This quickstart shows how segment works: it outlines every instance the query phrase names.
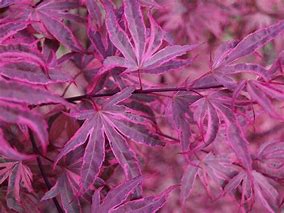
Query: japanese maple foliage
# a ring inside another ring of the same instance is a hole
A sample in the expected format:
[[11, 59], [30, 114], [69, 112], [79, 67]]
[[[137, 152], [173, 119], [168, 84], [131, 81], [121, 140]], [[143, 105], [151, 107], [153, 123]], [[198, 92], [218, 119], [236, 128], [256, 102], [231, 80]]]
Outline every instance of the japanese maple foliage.
[[1, 0], [0, 5], [0, 212], [21, 212], [112, 213], [193, 212], [279, 212], [284, 210], [283, 166], [284, 162], [284, 75], [284, 30], [283, 1], [277, 0], [232, 1], [142, 0]]

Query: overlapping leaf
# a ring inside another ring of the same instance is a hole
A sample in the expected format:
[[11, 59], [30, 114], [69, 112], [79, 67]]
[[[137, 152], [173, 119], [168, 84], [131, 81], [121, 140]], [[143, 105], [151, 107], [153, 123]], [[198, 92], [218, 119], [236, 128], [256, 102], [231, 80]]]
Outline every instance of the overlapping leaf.
[[271, 213], [275, 212], [279, 204], [279, 194], [277, 190], [273, 187], [268, 178], [264, 176], [260, 173], [254, 170], [253, 169], [251, 175], [244, 171], [240, 171], [237, 175], [230, 179], [227, 185], [225, 186], [224, 191], [226, 193], [234, 192], [235, 190], [239, 190], [242, 194], [241, 204], [243, 207], [248, 206], [248, 211], [251, 209], [256, 197], [260, 203], [265, 209], [266, 211]]
[[113, 96], [100, 107], [96, 106], [97, 109], [85, 110], [78, 112], [74, 112], [72, 115], [77, 118], [85, 121], [81, 127], [71, 139], [67, 143], [56, 159], [56, 163], [64, 156], [73, 150], [84, 144], [88, 138], [88, 142], [83, 159], [83, 165], [81, 169], [81, 186], [83, 192], [93, 183], [99, 172], [104, 158], [104, 142], [105, 144], [104, 134], [105, 134], [110, 144], [112, 150], [117, 160], [124, 170], [127, 177], [129, 178], [134, 177], [140, 174], [138, 163], [135, 155], [128, 145], [125, 137], [126, 137], [136, 142], [154, 146], [164, 145], [158, 136], [146, 130], [149, 128], [145, 119], [137, 115], [133, 115], [128, 112], [127, 108], [122, 105], [117, 104], [130, 97], [134, 89], [130, 87]]
[[[116, 48], [122, 53], [123, 57], [117, 56], [109, 56], [104, 62], [105, 70], [114, 67], [120, 67], [127, 68], [127, 71], [131, 72], [139, 70], [142, 72], [146, 72], [158, 74], [173, 69], [177, 69], [189, 64], [191, 61], [176, 61], [176, 57], [183, 55], [197, 46], [195, 45], [185, 45], [183, 46], [179, 45], [167, 46], [160, 50], [164, 36], [162, 31], [153, 18], [150, 17], [151, 28], [150, 37], [146, 36], [146, 29], [139, 2], [136, 0], [125, 0], [124, 3], [125, 15], [131, 37], [131, 40], [129, 38], [125, 30], [119, 25], [110, 2], [106, 1], [105, 5], [106, 15], [106, 25], [110, 39]], [[134, 43], [131, 43], [132, 39]]]
[[35, 132], [40, 142], [43, 152], [46, 153], [48, 142], [47, 124], [46, 123], [44, 119], [38, 114], [29, 110], [29, 109], [20, 106], [15, 104], [8, 103], [1, 101], [0, 102], [0, 120], [10, 123], [20, 124], [24, 124], [26, 125]]
[[270, 142], [263, 144], [260, 147], [256, 156], [256, 163], [258, 170], [264, 174], [265, 174], [272, 177], [283, 178], [284, 176], [283, 168], [284, 164], [284, 154], [283, 156], [284, 148], [284, 143], [282, 142]]
[[178, 92], [174, 97], [172, 101], [172, 108], [173, 116], [172, 114], [178, 132], [181, 143], [181, 147], [183, 151], [187, 151], [189, 149], [190, 143], [190, 134], [191, 136], [190, 126], [193, 122], [193, 115], [188, 106], [200, 99], [201, 97], [198, 95], [185, 92]]
[[56, 184], [43, 196], [41, 200], [47, 200], [52, 198], [60, 194], [62, 204], [65, 211], [69, 213], [75, 213], [80, 212], [80, 206], [79, 202], [75, 196], [74, 198], [74, 194], [76, 193], [78, 185], [76, 187], [76, 181], [74, 181], [74, 174], [67, 172], [58, 177]]
[[22, 83], [18, 83], [10, 81], [2, 80], [0, 78], [0, 100], [4, 100], [16, 102], [18, 103], [35, 104], [35, 105], [45, 103], [60, 103], [65, 105], [69, 105], [68, 104], [64, 99], [45, 90], [38, 87], [34, 87], [27, 84]]
[[282, 85], [281, 84], [279, 85], [271, 83], [262, 82], [258, 81], [250, 80], [251, 81], [247, 81], [246, 86], [247, 91], [249, 94], [252, 100], [256, 101], [271, 117], [278, 119], [284, 119], [284, 118], [281, 114], [276, 111], [271, 100], [272, 99], [274, 99], [282, 101], [284, 100], [284, 89]]
[[99, 212], [105, 213], [109, 212], [114, 208], [122, 203], [127, 199], [131, 192], [133, 192], [136, 187], [142, 182], [142, 178], [139, 176], [127, 181], [108, 192], [107, 196], [106, 196], [101, 204], [99, 203], [100, 201], [100, 190], [98, 190], [94, 193], [93, 197], [92, 208], [92, 213]]
[[[266, 43], [270, 41], [280, 34], [284, 29], [284, 21], [282, 20], [275, 24], [265, 28], [256, 31], [248, 35], [239, 42], [232, 41], [223, 44], [216, 50], [211, 69], [212, 69], [212, 73], [208, 73], [209, 76], [214, 79], [221, 84], [230, 89], [234, 89], [237, 85], [232, 76], [237, 73], [253, 73], [267, 81], [271, 79], [271, 74], [273, 74], [260, 65], [247, 63], [235, 64], [234, 62], [238, 59], [245, 56], [251, 54], [259, 48], [263, 47]], [[203, 76], [195, 82], [194, 81], [195, 85], [200, 83], [205, 80], [206, 75]]]
[[125, 213], [123, 212], [130, 213], [139, 213], [158, 212], [165, 204], [171, 191], [175, 189], [177, 187], [175, 186], [171, 186], [158, 195], [145, 197], [140, 199], [127, 202], [111, 211], [113, 213]]
[[76, 194], [77, 194], [80, 182], [79, 169], [82, 164], [82, 157], [83, 151], [82, 146], [79, 150], [78, 148], [75, 152], [70, 152], [64, 159], [64, 169], [59, 175], [56, 182], [50, 190], [46, 192], [42, 198], [41, 199], [42, 201], [47, 200], [54, 198], [59, 195], [61, 199], [62, 206], [65, 211], [69, 213], [69, 212], [74, 213], [81, 212], [82, 208], [81, 210], [80, 200]]
[[10, 200], [14, 200], [18, 203], [22, 202], [21, 201], [20, 190], [21, 186], [25, 188], [30, 192], [33, 192], [32, 183], [32, 173], [30, 169], [30, 168], [25, 165], [20, 161], [16, 161], [14, 162], [10, 162], [0, 163], [0, 184], [2, 184], [8, 177], [8, 192], [6, 196], [7, 198], [7, 205], [11, 208], [17, 211], [17, 209], [14, 209], [13, 206], [12, 206], [8, 204], [12, 201]]
[[15, 21], [14, 19], [14, 21], [1, 24], [0, 27], [0, 43], [1, 43], [6, 39], [15, 34], [21, 30], [25, 29], [27, 27], [28, 23], [29, 22], [21, 20]]
[[10, 44], [8, 45], [0, 45], [0, 51], [1, 61], [2, 59], [4, 63], [6, 62], [7, 64], [7, 59], [9, 59], [9, 62], [18, 61], [20, 60], [28, 62], [37, 64], [43, 68], [45, 70], [47, 70], [46, 64], [45, 60], [41, 54], [37, 49], [33, 49], [32, 47], [25, 44]]
[[[34, 14], [35, 18], [40, 20], [49, 33], [53, 36], [60, 42], [67, 47], [68, 47], [73, 51], [77, 52], [81, 52], [83, 51], [83, 47], [82, 46], [73, 33], [70, 28], [67, 27], [60, 19], [60, 18], [64, 18], [65, 10], [69, 10], [74, 8], [78, 8], [79, 4], [75, 1], [61, 1], [63, 0], [57, 1], [51, 0], [49, 1], [45, 1], [38, 5], [39, 6], [35, 9], [36, 13]], [[68, 17], [72, 16], [70, 14]]]
[[0, 156], [3, 158], [10, 160], [20, 161], [25, 160], [30, 160], [34, 158], [34, 155], [29, 155], [18, 152], [16, 149], [12, 148], [8, 142], [5, 138], [2, 129], [0, 129], [0, 145], [1, 143], [0, 150]]
[[[232, 148], [239, 159], [247, 169], [251, 169], [252, 161], [248, 149], [248, 143], [243, 134], [243, 131], [236, 116], [230, 107], [233, 100], [222, 92], [213, 92], [203, 97], [199, 95], [183, 92], [185, 93], [178, 93], [174, 99], [172, 104], [173, 114], [180, 138], [183, 151], [197, 152], [196, 151], [204, 148], [212, 143], [217, 136], [221, 121], [225, 121], [225, 129], [227, 133], [227, 139]], [[203, 137], [203, 141], [192, 147], [192, 141], [190, 144], [190, 126], [196, 125], [198, 124], [201, 134]], [[187, 115], [195, 109], [195, 114], [190, 117]], [[203, 128], [206, 123], [206, 126], [203, 130]]]
[[161, 208], [162, 208], [166, 201], [169, 194], [172, 190], [176, 188], [175, 186], [170, 187], [163, 192], [159, 195], [155, 196], [151, 196], [130, 201], [126, 201], [131, 192], [133, 192], [136, 187], [141, 183], [142, 179], [141, 177], [136, 177], [130, 180], [129, 180], [108, 192], [107, 196], [104, 199], [102, 203], [100, 203], [100, 190], [98, 190], [94, 193], [93, 198], [92, 209], [92, 213], [99, 212], [105, 213], [109, 212], [116, 213], [121, 213], [123, 212], [128, 213], [132, 212], [133, 213], [140, 213], [157, 212]]
[[216, 156], [209, 152], [202, 160], [193, 160], [190, 165], [188, 165], [182, 177], [181, 182], [181, 192], [180, 196], [183, 206], [191, 193], [195, 182], [197, 177], [200, 179], [210, 196], [212, 196], [210, 186], [210, 181], [215, 183], [220, 189], [224, 183], [228, 180], [233, 173], [235, 168], [232, 164], [231, 159], [227, 156]]
[[63, 73], [59, 71], [51, 70], [49, 71], [47, 75], [42, 68], [36, 65], [30, 63], [20, 62], [17, 63], [5, 64], [2, 66], [0, 66], [0, 75], [19, 81], [34, 84], [41, 85], [45, 85], [55, 83], [69, 82], [73, 79], [67, 73]]

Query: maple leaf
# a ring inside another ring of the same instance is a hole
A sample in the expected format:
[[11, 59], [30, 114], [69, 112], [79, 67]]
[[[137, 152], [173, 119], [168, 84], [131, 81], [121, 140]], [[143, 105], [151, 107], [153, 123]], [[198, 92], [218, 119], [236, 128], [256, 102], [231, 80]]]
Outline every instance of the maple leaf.
[[190, 105], [196, 101], [201, 98], [201, 96], [187, 92], [179, 92], [173, 97], [172, 102], [172, 110], [173, 114], [172, 114], [175, 124], [176, 127], [178, 131], [179, 137], [180, 138], [182, 151], [187, 151], [190, 147], [190, 137], [191, 135], [190, 124], [194, 123], [193, 118], [193, 114], [191, 110], [189, 109], [189, 105]]
[[24, 165], [22, 161], [17, 161], [13, 162], [8, 162], [0, 163], [0, 184], [2, 184], [8, 177], [8, 191], [6, 197], [7, 195], [7, 204], [9, 208], [14, 210], [18, 210], [16, 204], [14, 204], [14, 200], [16, 203], [20, 204], [21, 200], [20, 193], [20, 189], [21, 185], [25, 188], [30, 192], [33, 192], [32, 183], [31, 185], [32, 177], [32, 173], [30, 169], [25, 165]]
[[69, 82], [73, 79], [65, 72], [63, 72], [57, 64], [53, 65], [50, 61], [50, 54], [53, 58], [53, 62], [54, 64], [54, 57], [55, 53], [51, 53], [50, 47], [48, 51], [48, 44], [44, 46], [42, 53], [36, 48], [32, 45], [22, 44], [10, 44], [6, 45], [0, 45], [0, 52], [1, 57], [0, 70], [0, 75], [5, 77], [19, 81], [25, 82], [33, 84], [44, 85], [55, 83]]
[[62, 103], [60, 104], [71, 106], [71, 105], [62, 98], [48, 91], [41, 88], [18, 82], [13, 82], [0, 79], [0, 100], [12, 101], [18, 103], [34, 104], [51, 103]]
[[158, 195], [150, 196], [142, 198], [137, 200], [133, 200], [125, 203], [111, 211], [113, 213], [121, 213], [125, 212], [132, 213], [141, 213], [154, 212], [158, 212], [165, 204], [171, 191], [175, 189], [177, 187], [175, 186], [171, 186]]
[[64, 168], [61, 172], [52, 188], [44, 194], [44, 195], [41, 199], [41, 201], [52, 199], [58, 195], [60, 195], [62, 205], [64, 210], [69, 213], [75, 213], [82, 212], [80, 201], [76, 195], [79, 186], [80, 180], [80, 175], [78, 174], [79, 168], [82, 164], [82, 159], [83, 149], [79, 149], [75, 151], [77, 152], [70, 152], [64, 159]]
[[[8, 186], [7, 190], [6, 197], [7, 206], [11, 209], [18, 211], [22, 211], [22, 202], [25, 202], [20, 195], [20, 189], [22, 185], [29, 192], [33, 192], [32, 183], [32, 173], [29, 167], [24, 164], [23, 161], [30, 161], [35, 159], [35, 155], [30, 155], [21, 153], [17, 150], [11, 147], [4, 135], [2, 129], [0, 129], [0, 155], [2, 159], [0, 163], [0, 185], [8, 178]], [[5, 159], [5, 161], [2, 160]], [[12, 116], [7, 116], [10, 117]]]
[[161, 208], [162, 208], [166, 201], [169, 194], [172, 190], [176, 188], [176, 186], [172, 186], [167, 189], [159, 195], [146, 197], [134, 200], [126, 201], [132, 191], [133, 192], [136, 187], [142, 182], [142, 178], [138, 176], [130, 180], [129, 180], [113, 189], [109, 191], [105, 198], [104, 198], [102, 203], [100, 203], [100, 190], [98, 190], [93, 194], [92, 203], [92, 212], [100, 212], [105, 213], [109, 212], [114, 213], [127, 212], [125, 213], [131, 212], [136, 213], [157, 212]]
[[158, 146], [163, 145], [163, 143], [156, 134], [151, 134], [146, 119], [138, 115], [132, 114], [127, 107], [117, 104], [130, 97], [134, 90], [134, 88], [129, 87], [116, 94], [103, 104], [100, 109], [96, 106], [97, 109], [86, 110], [82, 110], [78, 112], [71, 113], [72, 116], [85, 121], [81, 127], [71, 139], [66, 144], [56, 159], [55, 164], [64, 156], [73, 150], [85, 143], [88, 138], [88, 142], [83, 159], [83, 164], [81, 170], [81, 190], [84, 191], [93, 183], [99, 172], [104, 159], [105, 135], [116, 158], [124, 170], [127, 178], [135, 177], [140, 174], [138, 162], [134, 153], [128, 145], [125, 137], [130, 139], [136, 142], [152, 146]]
[[[99, 2], [98, 1], [90, 0], [85, 0], [86, 7], [88, 11], [89, 14], [88, 18], [88, 22], [89, 28], [96, 28], [101, 27], [103, 23], [102, 16], [102, 12], [100, 8]], [[99, 43], [98, 45], [100, 45]]]
[[73, 16], [76, 16], [71, 14], [66, 14], [65, 10], [75, 9], [79, 7], [78, 1], [66, 1], [60, 0], [58, 1], [50, 0], [48, 1], [43, 1], [37, 6], [32, 14], [34, 20], [40, 21], [49, 33], [61, 43], [69, 48], [73, 51], [78, 52], [82, 52], [83, 48], [82, 46], [74, 35], [70, 28], [67, 27], [60, 19], [64, 18], [73, 19], [79, 19]]
[[249, 143], [245, 137], [243, 128], [241, 126], [237, 116], [234, 113], [230, 108], [232, 101], [232, 99], [223, 96], [222, 92], [216, 92], [211, 95], [210, 100], [211, 98], [211, 103], [217, 111], [218, 112], [218, 116], [222, 117], [226, 125], [226, 132], [227, 140], [233, 150], [238, 158], [246, 169], [251, 170], [252, 166], [252, 161], [251, 156], [248, 149], [248, 145]]
[[19, 20], [13, 20], [9, 22], [3, 23], [1, 23], [0, 28], [0, 43], [1, 43], [6, 39], [15, 34], [24, 29], [28, 26], [28, 22], [25, 20], [21, 20], [21, 19]]
[[1, 110], [0, 120], [10, 123], [23, 124], [27, 125], [30, 128], [35, 132], [39, 140], [42, 147], [43, 153], [46, 153], [48, 142], [47, 124], [40, 114], [30, 111], [29, 109], [19, 105], [14, 104], [1, 101], [0, 102], [0, 112]]
[[109, 212], [114, 208], [125, 201], [132, 191], [140, 184], [141, 184], [142, 178], [138, 176], [134, 178], [130, 180], [129, 180], [113, 189], [109, 191], [103, 202], [100, 205], [100, 190], [98, 190], [93, 194], [92, 201], [92, 212]]
[[224, 7], [222, 6], [223, 2], [204, 2], [202, 1], [192, 2], [180, 0], [173, 1], [169, 0], [164, 0], [162, 7], [158, 12], [157, 18], [159, 22], [165, 30], [170, 31], [173, 33], [176, 40], [184, 40], [193, 42], [197, 42], [201, 41], [208, 40], [208, 35], [218, 38], [223, 35], [223, 29], [227, 23], [229, 17], [228, 15], [228, 11], [224, 10]]
[[[161, 49], [160, 48], [164, 39], [164, 35], [161, 29], [149, 13], [151, 28], [149, 37], [146, 36], [146, 29], [141, 10], [140, 5], [137, 0], [124, 0], [125, 17], [127, 22], [129, 31], [131, 36], [131, 41], [127, 34], [118, 23], [111, 4], [108, 0], [104, 4], [106, 12], [106, 18], [105, 22], [108, 31], [109, 37], [114, 46], [122, 53], [123, 57], [117, 56], [111, 56], [106, 58], [104, 62], [105, 71], [115, 67], [120, 67], [127, 68], [125, 72], [130, 72], [139, 71], [148, 73], [157, 74], [174, 69], [177, 69], [189, 64], [190, 60], [176, 60], [177, 57], [183, 55], [197, 46], [195, 45], [179, 45], [167, 46]], [[133, 40], [134, 45], [130, 42]]]
[[13, 4], [17, 2], [19, 0], [2, 0], [0, 4], [0, 8], [3, 8]]
[[284, 143], [282, 142], [269, 142], [262, 144], [259, 148], [257, 154], [254, 159], [256, 163], [257, 169], [257, 170], [266, 175], [272, 177], [281, 178], [281, 180], [284, 176], [282, 168], [284, 163], [283, 155], [284, 149]]
[[223, 185], [231, 176], [234, 172], [235, 168], [232, 164], [232, 160], [227, 156], [219, 155], [215, 155], [210, 152], [201, 160], [193, 160], [187, 167], [183, 174], [181, 181], [181, 192], [180, 196], [183, 206], [191, 193], [195, 182], [198, 176], [208, 193], [212, 198], [212, 193], [210, 188], [213, 184], [211, 183], [214, 182], [220, 190]]
[[222, 46], [215, 59], [212, 66], [213, 69], [221, 68], [242, 57], [248, 55], [252, 53], [257, 49], [263, 46], [268, 42], [275, 38], [278, 35], [284, 30], [284, 21], [279, 21], [279, 22], [275, 24], [259, 30], [248, 35], [239, 42], [230, 42]]
[[21, 60], [27, 61], [31, 63], [35, 63], [39, 65], [44, 69], [47, 69], [45, 60], [39, 51], [35, 49], [32, 49], [31, 46], [24, 44], [10, 44], [6, 45], [0, 45], [0, 49], [1, 61], [3, 64], [2, 59], [5, 63], [8, 58], [10, 62]]
[[271, 99], [274, 99], [282, 101], [284, 100], [284, 90], [283, 85], [279, 84], [273, 84], [273, 82], [268, 82], [270, 83], [254, 80], [250, 80], [245, 82], [246, 84], [246, 89], [252, 100], [256, 101], [271, 117], [278, 119], [284, 119], [284, 117], [274, 109]]
[[156, 0], [139, 0], [140, 4], [143, 6], [151, 8], [155, 8], [159, 9], [163, 7], [158, 3], [157, 2]]
[[[4, 16], [5, 17], [1, 17], [0, 24], [0, 42], [1, 44], [6, 42], [11, 37], [27, 27], [29, 23], [29, 15], [31, 11], [31, 9], [28, 5], [28, 4], [27, 0], [20, 1], [18, 0], [11, 1], [7, 0], [4, 0], [0, 2], [0, 8], [8, 6], [10, 6], [9, 10], [7, 12]], [[21, 5], [20, 7], [18, 6]]]
[[278, 23], [256, 31], [248, 35], [240, 41], [232, 41], [226, 42], [218, 47], [215, 53], [211, 66], [211, 71], [207, 74], [202, 76], [191, 84], [189, 87], [194, 85], [196, 86], [202, 84], [203, 81], [209, 81], [205, 78], [210, 78], [212, 82], [216, 81], [221, 84], [228, 88], [233, 90], [236, 88], [237, 84], [231, 76], [238, 73], [253, 73], [267, 81], [271, 79], [271, 73], [266, 69], [260, 65], [256, 64], [246, 63], [235, 64], [234, 62], [240, 58], [251, 54], [259, 48], [264, 46], [268, 42], [272, 40], [284, 30], [284, 21], [279, 21]]
[[19, 81], [28, 83], [33, 84], [41, 85], [45, 85], [57, 83], [69, 82], [73, 79], [68, 74], [59, 72], [54, 70], [48, 72], [48, 77], [39, 66], [28, 63], [23, 62], [19, 62], [17, 63], [11, 63], [5, 64], [0, 67], [0, 75]]
[[280, 77], [281, 76], [283, 72], [284, 58], [284, 51], [281, 51], [278, 55], [278, 56], [272, 65], [269, 70], [269, 73], [271, 73], [273, 79], [274, 78], [278, 76]]
[[0, 145], [1, 143], [0, 150], [0, 155], [1, 157], [6, 159], [9, 160], [19, 161], [28, 160], [34, 159], [36, 157], [33, 155], [29, 155], [18, 152], [16, 149], [12, 148], [5, 138], [4, 134], [1, 128], [0, 131]]
[[[203, 96], [199, 94], [187, 92], [180, 92], [175, 95], [172, 104], [173, 113], [175, 124], [178, 128], [179, 136], [181, 141], [182, 149], [185, 152], [193, 153], [206, 147], [213, 143], [217, 136], [220, 127], [220, 123], [222, 120], [226, 123], [225, 128], [227, 135], [227, 140], [237, 156], [246, 168], [250, 169], [252, 164], [251, 157], [248, 150], [248, 143], [244, 136], [237, 117], [231, 109], [232, 99], [226, 95], [221, 91], [215, 91]], [[190, 126], [196, 125], [197, 123], [201, 131], [203, 141], [194, 146], [190, 140], [191, 133]], [[196, 114], [191, 113], [194, 109]], [[204, 128], [205, 123], [206, 127]]]
[[269, 212], [275, 212], [279, 204], [279, 194], [278, 192], [269, 181], [269, 178], [265, 177], [260, 173], [254, 170], [250, 174], [244, 171], [240, 171], [239, 173], [229, 180], [228, 184], [224, 188], [224, 193], [230, 193], [236, 190], [240, 190], [242, 194], [241, 199], [241, 205], [248, 204], [248, 208], [251, 209], [256, 199], [260, 202], [263, 207]]

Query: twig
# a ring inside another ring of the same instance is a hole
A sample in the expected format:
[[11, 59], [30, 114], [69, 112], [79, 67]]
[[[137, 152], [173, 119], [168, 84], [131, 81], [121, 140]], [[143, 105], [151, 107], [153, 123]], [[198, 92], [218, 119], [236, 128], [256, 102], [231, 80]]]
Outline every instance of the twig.
[[[133, 92], [133, 94], [148, 94], [153, 93], [170, 92], [189, 91], [202, 90], [206, 89], [221, 88], [224, 86], [220, 85], [215, 85], [217, 86], [203, 87], [197, 87], [189, 88], [189, 89], [186, 87], [173, 87], [161, 88], [147, 89], [143, 89], [145, 90], [138, 89]], [[111, 96], [116, 94], [118, 92], [108, 92], [110, 93], [105, 93], [89, 95], [83, 95], [66, 98], [64, 99], [67, 100], [69, 102], [79, 101], [83, 99], [89, 98], [102, 97], [106, 97]]]
[[[51, 185], [43, 168], [42, 162], [39, 156], [36, 158], [37, 162], [41, 175], [44, 180], [45, 184], [49, 191], [51, 189]], [[40, 155], [40, 152], [36, 145], [32, 131], [29, 128], [29, 134], [33, 149], [33, 150], [35, 153]], [[64, 212], [56, 198], [52, 198], [52, 199], [56, 207], [58, 212], [60, 213], [64, 213]]]

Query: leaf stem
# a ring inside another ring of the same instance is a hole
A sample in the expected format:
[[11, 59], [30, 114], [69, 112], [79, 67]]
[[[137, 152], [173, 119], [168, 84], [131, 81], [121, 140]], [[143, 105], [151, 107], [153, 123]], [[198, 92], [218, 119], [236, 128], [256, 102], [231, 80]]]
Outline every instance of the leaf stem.
[[[221, 88], [224, 86], [222, 85], [215, 85], [217, 86], [212, 86], [208, 87], [204, 86], [205, 87], [195, 87], [191, 88], [183, 87], [170, 87], [162, 88], [144, 89], [145, 90], [138, 89], [133, 92], [133, 94], [147, 94], [159, 92], [172, 92], [187, 91], [191, 91], [209, 89], [217, 88]], [[110, 92], [106, 93], [97, 94], [89, 95], [87, 94], [83, 95], [66, 98], [64, 99], [67, 100], [69, 102], [79, 101], [83, 99], [89, 98], [102, 97], [106, 97], [111, 96], [116, 94], [118, 92]]]
[[[44, 180], [45, 184], [49, 191], [51, 189], [51, 185], [46, 174], [45, 173], [42, 162], [39, 156], [35, 159], [37, 160], [38, 167], [40, 171], [41, 175]], [[33, 149], [33, 150], [35, 153], [40, 155], [40, 152], [36, 145], [34, 137], [32, 132], [30, 128], [29, 130], [29, 134]], [[56, 207], [58, 212], [60, 213], [64, 213], [64, 212], [59, 203], [57, 199], [54, 197], [52, 199]]]

